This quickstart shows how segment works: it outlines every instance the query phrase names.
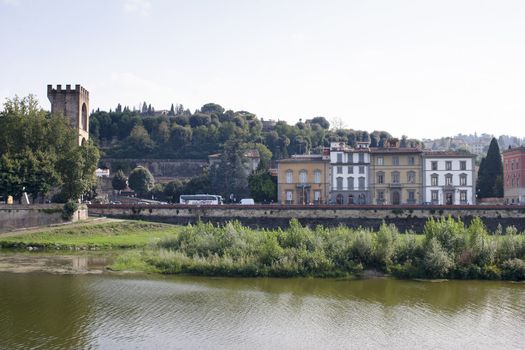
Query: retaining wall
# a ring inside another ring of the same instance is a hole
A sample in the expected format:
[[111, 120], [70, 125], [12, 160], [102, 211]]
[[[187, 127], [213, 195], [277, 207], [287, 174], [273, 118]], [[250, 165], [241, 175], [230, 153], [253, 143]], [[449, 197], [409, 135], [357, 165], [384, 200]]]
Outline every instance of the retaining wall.
[[[12, 205], [0, 204], [0, 232], [5, 232], [17, 229], [53, 225], [51, 224], [65, 223], [61, 216], [62, 214], [63, 204], [43, 204], [21, 205]], [[84, 220], [88, 218], [88, 208], [84, 205], [79, 205], [79, 208], [73, 217], [72, 221]]]
[[95, 215], [179, 224], [195, 223], [199, 220], [216, 224], [221, 224], [233, 220], [237, 220], [250, 227], [267, 228], [287, 227], [290, 219], [296, 218], [304, 225], [314, 226], [319, 224], [330, 227], [341, 225], [357, 228], [364, 227], [376, 229], [384, 222], [388, 224], [395, 224], [400, 231], [411, 230], [421, 232], [426, 221], [431, 217], [436, 218], [451, 216], [455, 218], [460, 218], [468, 224], [474, 217], [480, 217], [488, 228], [493, 232], [500, 224], [504, 229], [509, 226], [514, 226], [520, 231], [525, 231], [525, 206], [358, 206], [292, 206], [270, 205], [243, 206], [237, 205], [205, 206], [170, 205], [90, 205], [90, 215]]

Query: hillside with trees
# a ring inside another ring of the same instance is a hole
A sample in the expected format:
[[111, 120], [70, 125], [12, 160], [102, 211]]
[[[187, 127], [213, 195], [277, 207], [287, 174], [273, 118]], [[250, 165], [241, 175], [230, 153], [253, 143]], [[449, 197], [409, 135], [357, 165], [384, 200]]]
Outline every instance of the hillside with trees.
[[[320, 116], [304, 120], [300, 119], [294, 126], [284, 121], [272, 121], [260, 119], [252, 112], [227, 110], [215, 103], [209, 103], [192, 113], [181, 105], [172, 105], [170, 110], [160, 112], [144, 101], [141, 110], [132, 110], [119, 104], [115, 110], [107, 112], [98, 110], [90, 116], [90, 136], [101, 149], [105, 157], [116, 158], [141, 158], [174, 159], [185, 158], [204, 159], [210, 154], [222, 152], [228, 140], [235, 140], [239, 142], [265, 145], [270, 151], [274, 160], [285, 158], [293, 154], [314, 153], [327, 146], [333, 141], [342, 141], [354, 146], [357, 141], [370, 141], [372, 147], [382, 146], [386, 139], [392, 136], [386, 131], [369, 132], [360, 130], [346, 129], [340, 125], [330, 128], [330, 124], [325, 117]], [[401, 140], [402, 146], [414, 146], [421, 143], [417, 140], [411, 140], [404, 136]]]

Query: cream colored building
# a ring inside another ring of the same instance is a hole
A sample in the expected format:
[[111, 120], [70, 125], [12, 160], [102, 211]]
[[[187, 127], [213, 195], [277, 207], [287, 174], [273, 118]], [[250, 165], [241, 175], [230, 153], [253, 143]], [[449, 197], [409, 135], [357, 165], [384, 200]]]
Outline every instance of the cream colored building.
[[385, 148], [371, 148], [370, 177], [370, 189], [372, 204], [386, 205], [415, 204], [421, 204], [423, 200], [422, 179], [422, 150], [418, 148], [403, 148], [399, 147], [399, 142], [395, 139], [387, 141]]
[[320, 155], [296, 155], [287, 159], [283, 159], [278, 162], [278, 202], [282, 204], [300, 204], [304, 205], [313, 204], [326, 204], [328, 200], [330, 188], [329, 179], [330, 174], [329, 170], [330, 166], [330, 161], [329, 150], [326, 150], [324, 154]]

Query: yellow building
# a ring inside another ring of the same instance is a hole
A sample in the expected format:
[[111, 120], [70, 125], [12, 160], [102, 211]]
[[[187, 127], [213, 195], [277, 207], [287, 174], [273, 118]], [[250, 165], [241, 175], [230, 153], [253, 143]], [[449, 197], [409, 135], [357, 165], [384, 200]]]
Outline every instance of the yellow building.
[[278, 162], [278, 201], [282, 204], [326, 204], [329, 197], [329, 166], [330, 168], [329, 149], [322, 155], [296, 155], [291, 158], [283, 159]]
[[371, 148], [370, 183], [371, 196], [373, 204], [393, 205], [406, 204], [421, 204], [423, 196], [422, 183], [422, 150], [418, 148], [403, 148], [399, 147], [398, 139], [388, 140], [384, 148]]

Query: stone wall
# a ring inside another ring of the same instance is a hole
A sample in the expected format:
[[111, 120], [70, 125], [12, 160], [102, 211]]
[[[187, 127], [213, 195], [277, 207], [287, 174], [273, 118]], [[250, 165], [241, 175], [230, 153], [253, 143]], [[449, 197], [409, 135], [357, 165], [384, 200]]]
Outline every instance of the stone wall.
[[[45, 226], [54, 224], [65, 223], [61, 216], [62, 214], [63, 204], [44, 204], [22, 205], [12, 205], [0, 204], [0, 232], [5, 232], [17, 229]], [[88, 218], [88, 208], [84, 205], [79, 205], [79, 208], [73, 217], [73, 221], [84, 220]]]
[[376, 229], [384, 222], [388, 224], [395, 224], [401, 231], [410, 230], [417, 232], [422, 232], [425, 222], [431, 217], [438, 218], [445, 216], [459, 217], [467, 223], [475, 217], [480, 217], [491, 231], [495, 231], [500, 223], [504, 229], [508, 226], [513, 226], [521, 231], [525, 231], [525, 207], [509, 206], [472, 206], [456, 207], [434, 206], [369, 206], [365, 207], [347, 206], [291, 206], [269, 205], [246, 206], [234, 205], [212, 206], [156, 205], [90, 205], [90, 215], [99, 215], [118, 218], [138, 219], [178, 224], [196, 223], [198, 220], [220, 224], [233, 220], [237, 220], [251, 227], [268, 228], [287, 227], [291, 218], [296, 218], [304, 225], [314, 226], [319, 224], [330, 227], [341, 225], [357, 228], [364, 227]]
[[100, 160], [100, 164], [112, 170], [111, 171], [112, 176], [119, 167], [125, 167], [125, 173], [140, 165], [148, 168], [155, 178], [168, 178], [173, 179], [177, 178], [182, 179], [191, 178], [202, 174], [204, 167], [208, 165], [207, 160], [187, 159], [116, 159], [104, 158]]

